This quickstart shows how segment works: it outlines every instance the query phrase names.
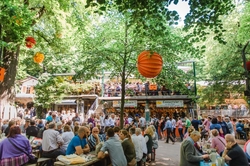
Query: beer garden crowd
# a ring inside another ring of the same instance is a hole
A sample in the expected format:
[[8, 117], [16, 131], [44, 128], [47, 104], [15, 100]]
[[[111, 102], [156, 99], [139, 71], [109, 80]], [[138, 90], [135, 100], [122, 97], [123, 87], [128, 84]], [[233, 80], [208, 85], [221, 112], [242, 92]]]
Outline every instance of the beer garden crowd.
[[[188, 117], [174, 119], [173, 117], [156, 117], [159, 115], [152, 115], [148, 124], [143, 115], [138, 114], [132, 115], [125, 114], [124, 121], [124, 129], [119, 128], [120, 124], [119, 115], [112, 114], [96, 113], [91, 114], [86, 122], [75, 110], [64, 110], [61, 112], [53, 111], [49, 111], [44, 119], [37, 119], [33, 108], [28, 112], [19, 112], [18, 118], [8, 120], [6, 119], [2, 121], [1, 130], [3, 138], [0, 143], [0, 165], [6, 166], [17, 165], [24, 165], [34, 157], [32, 154], [32, 148], [38, 149], [41, 157], [53, 158], [46, 163], [51, 166], [59, 155], [84, 154], [93, 151], [97, 151], [97, 157], [101, 159], [105, 157], [105, 152], [108, 151], [110, 162], [113, 166], [118, 166], [135, 165], [140, 166], [147, 162], [149, 163], [155, 160], [156, 149], [158, 148], [158, 141], [164, 141], [168, 144], [170, 139], [173, 145], [176, 141], [185, 142], [189, 139], [195, 143], [191, 146], [195, 149], [195, 153], [180, 151], [181, 156], [180, 161], [180, 166], [195, 165], [199, 165], [201, 161], [209, 158], [205, 151], [211, 147], [216, 150], [219, 155], [224, 157], [229, 164], [233, 166], [235, 162], [244, 161], [248, 163], [250, 151], [250, 144], [248, 145], [250, 121], [247, 119], [238, 119], [227, 116], [211, 116], [213, 115], [203, 116], [201, 114], [197, 117], [192, 118]], [[247, 141], [243, 150], [236, 150], [239, 154], [244, 153], [244, 155], [240, 155], [232, 156], [236, 153], [232, 149], [237, 145], [234, 138], [243, 139]], [[134, 90], [135, 94], [142, 92], [138, 83]], [[156, 95], [151, 93], [148, 85], [144, 91], [150, 95]], [[172, 91], [168, 89], [162, 89], [167, 95], [171, 95]], [[34, 137], [39, 139], [30, 144], [29, 139], [34, 139]], [[186, 158], [187, 153], [192, 156], [196, 156], [196, 158]], [[12, 145], [13, 141], [21, 150]], [[121, 91], [118, 85], [115, 92]], [[107, 95], [112, 92], [107, 89]], [[30, 146], [35, 143], [37, 146]], [[183, 142], [181, 146], [186, 146]]]

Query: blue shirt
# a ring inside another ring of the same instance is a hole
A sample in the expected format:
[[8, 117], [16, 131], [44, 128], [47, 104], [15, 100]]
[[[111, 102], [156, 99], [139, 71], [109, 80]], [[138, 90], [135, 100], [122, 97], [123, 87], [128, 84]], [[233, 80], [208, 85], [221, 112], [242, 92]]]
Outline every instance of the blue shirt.
[[166, 121], [165, 126], [163, 130], [167, 130], [165, 129], [170, 128], [172, 129], [172, 122], [169, 120], [167, 120], [167, 123]]
[[45, 119], [49, 122], [52, 122], [53, 120], [52, 116], [50, 115]]
[[70, 142], [68, 146], [66, 151], [66, 155], [74, 154], [76, 151], [75, 147], [77, 146], [81, 146], [82, 148], [86, 147], [84, 146], [88, 144], [87, 143], [86, 138], [80, 139], [81, 138], [77, 135], [78, 136], [74, 136]]

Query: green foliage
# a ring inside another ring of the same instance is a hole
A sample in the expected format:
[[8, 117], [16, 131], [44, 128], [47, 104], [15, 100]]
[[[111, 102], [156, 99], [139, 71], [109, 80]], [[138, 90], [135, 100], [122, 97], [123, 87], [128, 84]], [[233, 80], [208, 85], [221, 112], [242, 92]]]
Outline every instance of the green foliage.
[[75, 95], [83, 94], [88, 92], [89, 91], [93, 88], [90, 84], [86, 83], [82, 84], [75, 84], [72, 82], [67, 80], [67, 78], [61, 77], [60, 76], [54, 77], [49, 76], [44, 74], [45, 75], [40, 76], [38, 81], [39, 81], [35, 88], [35, 94], [36, 96], [35, 101], [35, 105], [37, 106], [41, 106], [44, 108], [48, 108], [52, 105], [51, 104], [60, 102], [63, 98], [65, 96], [74, 94]]
[[2, 46], [10, 49], [17, 46], [19, 44], [24, 40], [24, 36], [31, 30], [32, 20], [33, 20], [35, 15], [34, 11], [30, 10], [27, 5], [21, 3], [17, 3], [14, 1], [6, 0], [2, 0], [0, 3], [0, 17], [1, 23], [0, 21], [1, 31], [0, 41], [1, 40], [0, 46], [2, 47]]
[[245, 5], [245, 6], [243, 10], [243, 14], [240, 19], [240, 22], [237, 24], [239, 24], [238, 39], [240, 43], [244, 44], [248, 41], [250, 40], [250, 33], [249, 35], [250, 29], [250, 16], [249, 18], [250, 12], [250, 4], [248, 1]]

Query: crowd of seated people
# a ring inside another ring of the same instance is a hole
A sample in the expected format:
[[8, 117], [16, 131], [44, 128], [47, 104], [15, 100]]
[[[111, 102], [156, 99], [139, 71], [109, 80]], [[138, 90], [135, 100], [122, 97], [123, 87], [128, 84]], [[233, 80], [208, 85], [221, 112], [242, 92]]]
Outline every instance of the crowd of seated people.
[[[146, 119], [142, 116], [136, 115], [135, 117], [127, 116], [124, 117], [124, 129], [119, 129], [120, 121], [120, 117], [112, 113], [105, 115], [104, 113], [96, 114], [91, 114], [89, 118], [84, 121], [78, 116], [78, 113], [65, 114], [53, 111], [47, 113], [46, 117], [43, 119], [37, 119], [36, 116], [28, 118], [18, 118], [10, 120], [9, 122], [5, 120], [2, 126], [2, 132], [5, 132], [7, 137], [0, 144], [1, 149], [0, 154], [1, 160], [7, 163], [13, 162], [13, 158], [17, 161], [23, 161], [15, 165], [22, 165], [29, 161], [29, 157], [24, 153], [16, 153], [15, 148], [12, 148], [12, 152], [4, 153], [2, 151], [7, 151], [8, 147], [3, 144], [7, 142], [9, 147], [8, 137], [13, 137], [13, 142], [16, 139], [22, 140], [25, 146], [19, 146], [27, 150], [27, 154], [32, 155], [31, 146], [29, 140], [30, 137], [42, 138], [40, 150], [40, 157], [51, 158], [49, 165], [52, 165], [56, 158], [60, 155], [80, 154], [87, 153], [91, 151], [95, 151], [99, 144], [102, 142], [103, 146], [99, 149], [98, 158], [103, 158], [104, 151], [109, 150], [111, 162], [115, 165], [116, 164], [127, 166], [127, 164], [134, 165], [138, 164], [141, 165], [144, 160], [150, 161], [151, 157], [152, 149], [155, 148], [153, 141], [157, 141], [158, 139], [157, 133], [154, 127], [146, 128]], [[145, 136], [141, 135], [145, 132]]]

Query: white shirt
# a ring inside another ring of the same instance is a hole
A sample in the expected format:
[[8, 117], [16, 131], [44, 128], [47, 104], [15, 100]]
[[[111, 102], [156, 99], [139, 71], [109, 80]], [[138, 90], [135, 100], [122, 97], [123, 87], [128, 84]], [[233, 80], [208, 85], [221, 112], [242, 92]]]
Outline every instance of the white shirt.
[[102, 116], [100, 116], [100, 122], [101, 126], [105, 126], [104, 121], [104, 117]]
[[74, 136], [74, 133], [71, 131], [67, 132], [63, 132], [62, 134], [62, 137], [64, 141], [63, 145], [60, 147], [62, 149], [66, 151], [66, 150], [68, 146], [68, 145]]
[[109, 119], [104, 119], [104, 123], [105, 127], [108, 126], [110, 126]]
[[57, 131], [53, 129], [48, 129], [43, 132], [42, 146], [42, 150], [45, 151], [50, 151], [54, 150], [58, 148], [58, 143], [64, 143], [64, 141], [58, 131]]
[[115, 126], [115, 117], [113, 120], [110, 116], [109, 121], [110, 126]]
[[128, 117], [128, 123], [130, 124], [131, 123], [133, 119], [130, 117]]
[[136, 154], [136, 158], [137, 162], [141, 160], [143, 156], [143, 152], [142, 145], [140, 142], [140, 138], [134, 134], [131, 136], [132, 141], [134, 145]]
[[136, 136], [139, 137], [139, 141], [140, 141], [142, 147], [143, 153], [147, 154], [147, 147], [146, 142], [144, 137], [140, 134], [141, 135]]
[[171, 123], [172, 121], [172, 128], [176, 128], [176, 120], [174, 119], [172, 119]]
[[142, 117], [139, 119], [140, 125], [140, 127], [145, 127], [146, 123], [146, 121], [144, 117]]

